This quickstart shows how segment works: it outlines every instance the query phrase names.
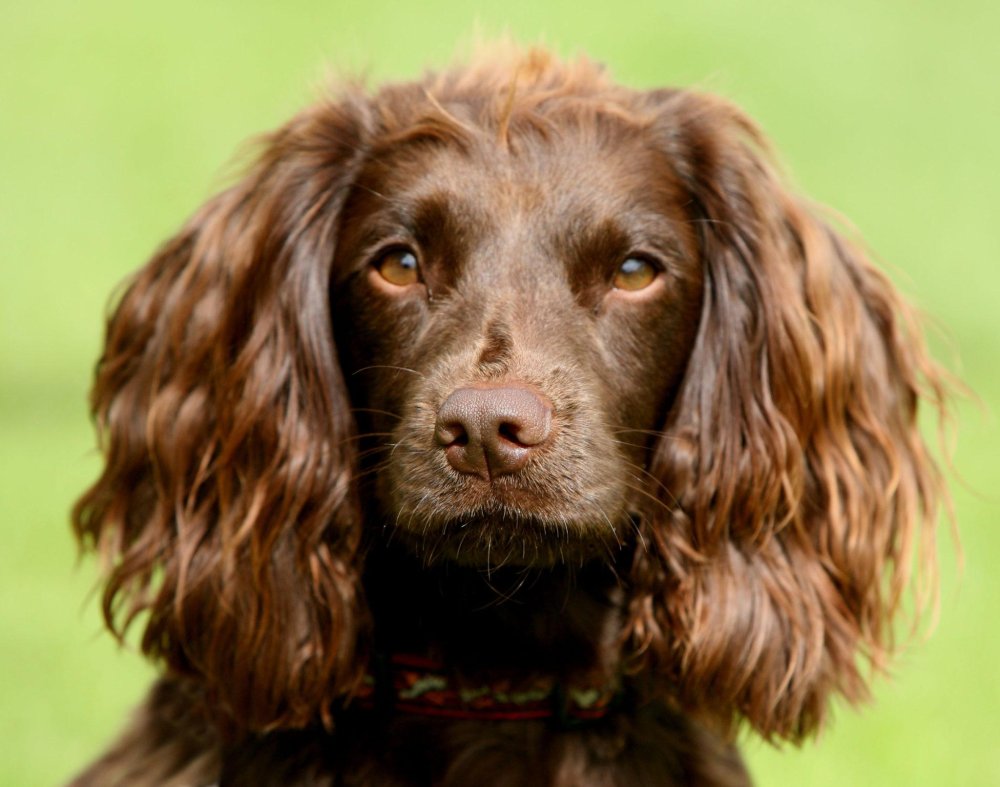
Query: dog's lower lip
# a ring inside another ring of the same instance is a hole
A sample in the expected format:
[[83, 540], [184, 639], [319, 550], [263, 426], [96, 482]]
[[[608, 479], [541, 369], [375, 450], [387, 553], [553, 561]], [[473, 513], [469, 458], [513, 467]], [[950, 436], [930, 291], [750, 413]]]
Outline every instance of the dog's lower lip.
[[463, 517], [457, 517], [445, 523], [445, 527], [452, 527], [462, 530], [488, 527], [505, 528], [515, 527], [522, 528], [547, 528], [557, 525], [535, 514], [507, 511], [499, 511], [497, 512], [481, 512]]
[[450, 516], [442, 521], [443, 527], [465, 529], [480, 527], [493, 527], [502, 528], [515, 527], [542, 528], [556, 526], [555, 518], [536, 507], [520, 506], [498, 501], [489, 502], [464, 509], [452, 509]]
[[551, 491], [534, 488], [519, 482], [516, 478], [503, 477], [489, 481], [476, 477], [468, 477], [458, 488], [446, 493], [437, 493], [443, 498], [439, 501], [453, 510], [475, 513], [484, 512], [491, 514], [496, 513], [512, 512], [525, 516], [543, 516], [545, 511], [565, 507], [566, 502], [571, 500], [573, 494], [567, 490], [566, 495], [553, 495]]

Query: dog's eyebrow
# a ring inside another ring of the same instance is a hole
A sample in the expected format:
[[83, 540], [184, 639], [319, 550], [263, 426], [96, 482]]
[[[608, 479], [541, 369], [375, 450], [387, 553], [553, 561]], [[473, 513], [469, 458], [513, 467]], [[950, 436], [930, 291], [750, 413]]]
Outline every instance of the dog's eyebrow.
[[572, 230], [558, 239], [576, 260], [586, 261], [606, 257], [611, 261], [618, 255], [645, 251], [672, 258], [685, 255], [680, 236], [681, 226], [669, 217], [657, 212], [633, 211], [602, 217], [579, 216], [568, 224]]

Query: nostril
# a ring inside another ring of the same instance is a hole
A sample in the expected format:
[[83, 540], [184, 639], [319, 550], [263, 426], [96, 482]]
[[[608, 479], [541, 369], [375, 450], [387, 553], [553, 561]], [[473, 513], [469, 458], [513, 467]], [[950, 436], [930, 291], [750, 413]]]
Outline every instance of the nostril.
[[439, 422], [436, 426], [435, 435], [437, 442], [444, 447], [457, 446], [464, 446], [468, 444], [469, 440], [468, 433], [465, 428], [461, 423], [455, 422], [443, 424]]
[[519, 434], [521, 430], [521, 426], [519, 424], [507, 422], [500, 423], [497, 431], [498, 431], [499, 436], [513, 443], [522, 444]]

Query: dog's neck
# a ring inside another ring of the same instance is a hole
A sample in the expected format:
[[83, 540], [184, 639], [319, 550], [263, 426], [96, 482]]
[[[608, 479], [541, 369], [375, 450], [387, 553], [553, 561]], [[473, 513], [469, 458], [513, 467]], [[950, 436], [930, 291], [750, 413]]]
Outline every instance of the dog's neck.
[[597, 562], [580, 567], [476, 569], [447, 563], [427, 566], [421, 558], [401, 549], [380, 548], [371, 552], [366, 571], [366, 591], [374, 622], [374, 647], [382, 655], [411, 654], [430, 657], [464, 673], [547, 674], [570, 680], [579, 675], [613, 675], [618, 669], [623, 593], [613, 568]]

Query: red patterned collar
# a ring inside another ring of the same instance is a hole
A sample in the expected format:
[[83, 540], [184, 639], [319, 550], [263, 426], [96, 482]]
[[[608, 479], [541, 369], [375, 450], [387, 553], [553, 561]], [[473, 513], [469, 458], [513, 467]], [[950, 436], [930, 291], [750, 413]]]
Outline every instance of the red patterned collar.
[[365, 677], [363, 687], [355, 698], [362, 708], [390, 708], [398, 713], [454, 719], [490, 721], [547, 720], [569, 725], [603, 718], [618, 705], [622, 695], [619, 682], [589, 684], [584, 682], [563, 684], [554, 677], [545, 675], [523, 679], [504, 677], [481, 681], [464, 679], [436, 661], [420, 656], [398, 654], [377, 661], [377, 665]]

